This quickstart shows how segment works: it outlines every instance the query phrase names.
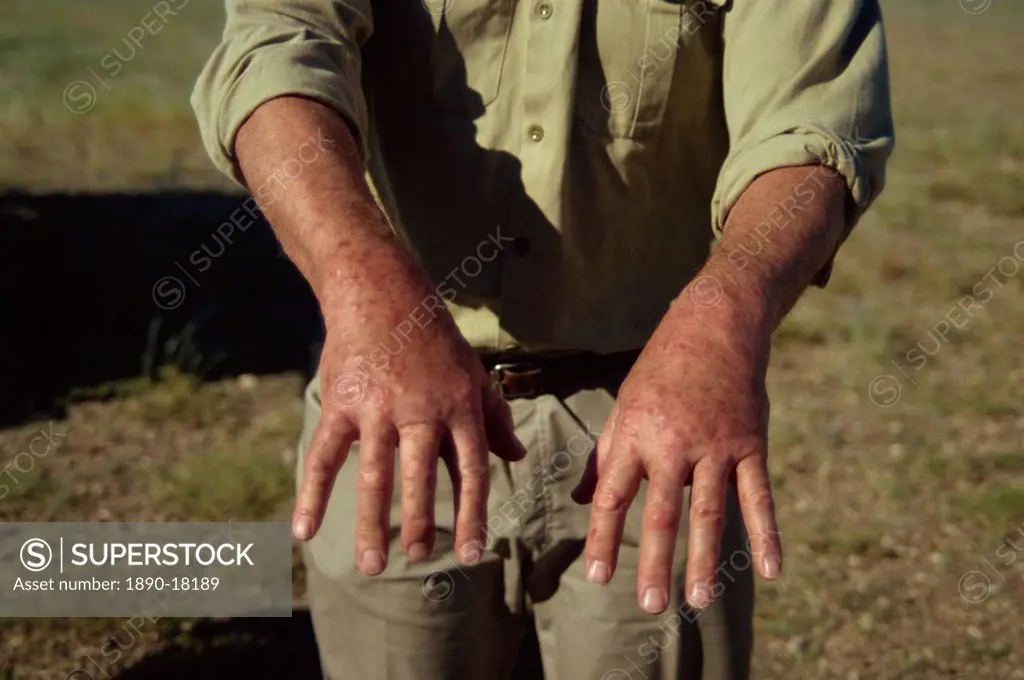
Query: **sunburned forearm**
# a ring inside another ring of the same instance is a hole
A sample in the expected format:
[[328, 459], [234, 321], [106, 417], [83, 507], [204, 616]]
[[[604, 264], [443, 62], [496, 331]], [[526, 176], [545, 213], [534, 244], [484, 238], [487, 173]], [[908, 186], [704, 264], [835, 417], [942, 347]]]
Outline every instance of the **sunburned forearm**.
[[847, 187], [842, 177], [820, 165], [778, 169], [762, 175], [745, 191], [728, 215], [721, 243], [691, 286], [691, 293], [706, 300], [722, 299], [735, 310], [740, 311], [755, 327], [771, 334], [834, 252], [845, 231]]
[[641, 554], [637, 575], [641, 606], [651, 614], [663, 611], [668, 600], [670, 566], [682, 513], [680, 488], [691, 485], [685, 590], [690, 605], [703, 609], [720, 593], [714, 566], [719, 558], [728, 484], [734, 483], [751, 545], [752, 564], [764, 578], [776, 578], [782, 570], [782, 552], [766, 466], [769, 405], [765, 382], [772, 331], [831, 256], [844, 232], [845, 182], [830, 171], [818, 166], [781, 169], [763, 174], [747, 189], [729, 214], [719, 248], [676, 300], [653, 334], [617, 395], [614, 415], [598, 442], [587, 471], [573, 495], [578, 502], [594, 502], [585, 554], [589, 580], [606, 583], [614, 569], [625, 510], [633, 500], [644, 476], [648, 479]]
[[[453, 487], [460, 490], [452, 546], [462, 563], [472, 565], [481, 560], [486, 526], [488, 451], [509, 460], [521, 460], [526, 453], [515, 436], [511, 410], [492, 385], [482, 363], [459, 332], [443, 301], [412, 255], [396, 240], [363, 179], [363, 160], [343, 118], [327, 108], [299, 98], [279, 98], [262, 105], [246, 123], [236, 139], [236, 151], [244, 177], [289, 256], [307, 278], [320, 304], [326, 332], [320, 359], [321, 414], [306, 451], [293, 520], [294, 536], [307, 541], [319, 531], [337, 474], [356, 439], [360, 444], [358, 471], [355, 558], [362, 573], [374, 576], [384, 571], [394, 536], [389, 513], [396, 462], [394, 452], [399, 447], [402, 505], [401, 544], [411, 562], [426, 560], [434, 548], [433, 496], [440, 453], [444, 452]], [[387, 349], [401, 323], [410, 324], [398, 353]], [[412, 331], [411, 311], [430, 311], [429, 320]], [[325, 139], [322, 151], [314, 140]]]
[[605, 583], [613, 570], [618, 544], [616, 524], [621, 528], [621, 508], [629, 506], [644, 475], [648, 478], [642, 554], [637, 577], [642, 607], [653, 614], [663, 610], [667, 601], [669, 564], [682, 511], [680, 487], [691, 484], [686, 593], [691, 605], [703, 609], [717, 596], [715, 565], [720, 551], [727, 482], [733, 479], [756, 561], [754, 566], [764, 578], [776, 578], [782, 569], [782, 553], [766, 466], [769, 403], [765, 385], [771, 333], [832, 254], [844, 231], [845, 182], [823, 167], [784, 168], [761, 175], [745, 192], [729, 214], [720, 246], [673, 304], [641, 354], [616, 398], [615, 417], [602, 435], [588, 471], [574, 495], [579, 502], [595, 501], [586, 548], [588, 578]]
[[372, 257], [378, 250], [393, 251], [394, 245], [385, 219], [376, 206], [363, 177], [363, 162], [357, 145], [344, 119], [330, 108], [310, 100], [294, 97], [282, 97], [262, 105], [242, 127], [236, 138], [236, 154], [247, 184], [273, 228], [285, 251], [307, 279], [322, 304], [327, 289], [344, 281], [344, 262], [354, 257]]

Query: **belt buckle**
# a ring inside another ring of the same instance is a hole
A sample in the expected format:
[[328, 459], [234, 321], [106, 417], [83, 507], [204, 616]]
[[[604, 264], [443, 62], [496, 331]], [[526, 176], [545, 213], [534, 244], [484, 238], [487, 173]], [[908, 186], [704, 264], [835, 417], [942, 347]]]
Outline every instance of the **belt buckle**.
[[518, 378], [536, 378], [538, 383], [543, 370], [530, 362], [501, 362], [494, 365], [489, 372], [494, 385], [504, 398], [513, 398], [534, 397], [540, 394], [539, 384], [532, 389], [523, 389], [518, 391], [506, 385], [506, 377], [511, 376]]

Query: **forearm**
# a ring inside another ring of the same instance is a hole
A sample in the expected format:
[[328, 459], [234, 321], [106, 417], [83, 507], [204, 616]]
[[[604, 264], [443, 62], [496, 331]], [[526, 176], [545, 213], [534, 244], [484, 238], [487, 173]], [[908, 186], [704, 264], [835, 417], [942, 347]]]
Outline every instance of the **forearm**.
[[707, 301], [718, 299], [721, 304], [704, 305], [710, 313], [715, 306], [742, 316], [745, 324], [768, 338], [835, 251], [846, 230], [846, 211], [847, 187], [842, 177], [821, 166], [802, 166], [777, 169], [759, 176], [742, 195], [728, 215], [720, 244], [691, 285], [691, 293]]
[[239, 131], [235, 145], [236, 154], [247, 185], [273, 228], [286, 253], [306, 278], [322, 305], [332, 286], [348, 284], [346, 263], [380, 257], [394, 258], [396, 246], [385, 218], [377, 207], [363, 177], [363, 160], [346, 121], [333, 110], [314, 101], [295, 97], [280, 97], [260, 106]]

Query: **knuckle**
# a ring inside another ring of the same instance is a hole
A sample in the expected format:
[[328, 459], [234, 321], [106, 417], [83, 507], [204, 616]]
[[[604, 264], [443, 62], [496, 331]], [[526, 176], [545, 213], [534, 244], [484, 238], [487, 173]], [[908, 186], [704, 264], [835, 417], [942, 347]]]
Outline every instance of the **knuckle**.
[[386, 422], [392, 420], [394, 410], [393, 405], [395, 399], [403, 396], [395, 392], [394, 387], [390, 390], [379, 389], [369, 390], [362, 400], [348, 409], [352, 411], [356, 411], [360, 413], [349, 415], [353, 420], [362, 421], [381, 421]]
[[616, 425], [616, 429], [622, 428], [627, 431], [635, 430], [645, 424], [646, 412], [641, 409], [625, 408], [619, 411]]
[[359, 478], [359, 489], [364, 492], [382, 492], [390, 481], [382, 469], [378, 467], [369, 467], [360, 471]]
[[684, 449], [687, 444], [687, 438], [683, 432], [677, 428], [672, 427], [663, 429], [658, 436], [658, 440], [661, 447], [665, 450], [672, 451], [676, 451]]
[[398, 421], [395, 428], [401, 441], [411, 441], [419, 444], [434, 438], [439, 430], [434, 417], [424, 417], [423, 409], [416, 409], [419, 417], [408, 422]]
[[422, 516], [414, 516], [406, 520], [403, 524], [403, 533], [411, 540], [421, 539], [430, 535], [434, 532], [435, 524], [430, 518]]
[[470, 462], [464, 464], [460, 464], [459, 471], [465, 485], [485, 485], [489, 480], [489, 469], [487, 465]]
[[747, 550], [753, 557], [760, 557], [766, 555], [769, 551], [774, 552], [778, 552], [781, 547], [777, 532], [758, 532], [748, 537], [747, 544]]
[[666, 531], [671, 530], [677, 525], [678, 519], [678, 515], [675, 509], [668, 502], [662, 501], [657, 501], [648, 504], [645, 514], [646, 523], [649, 528], [661, 531]]
[[774, 507], [771, 491], [767, 489], [759, 489], [745, 495], [743, 499], [746, 505], [755, 510], [769, 510]]
[[735, 460], [733, 456], [734, 450], [743, 445], [737, 444], [729, 446], [700, 436], [690, 443], [690, 449], [696, 453], [695, 458], [699, 460], [705, 472], [712, 475], [721, 474], [721, 470], [735, 466]]
[[615, 491], [606, 489], [596, 492], [592, 501], [594, 509], [602, 513], [611, 514], [620, 514], [625, 512], [629, 504], [628, 500], [622, 495]]
[[753, 433], [732, 444], [732, 455], [724, 457], [728, 460], [735, 461], [746, 459], [763, 458], [765, 454], [765, 440]]
[[693, 518], [695, 522], [716, 527], [720, 527], [724, 524], [725, 516], [723, 508], [718, 503], [699, 502], [693, 506]]
[[467, 478], [463, 477], [462, 484], [461, 495], [466, 498], [478, 499], [480, 503], [485, 503], [488, 495], [488, 486], [487, 481], [478, 477]]
[[306, 475], [311, 481], [315, 481], [327, 476], [334, 471], [334, 462], [333, 457], [321, 454], [309, 455], [306, 461]]
[[346, 412], [347, 409], [340, 404], [334, 399], [323, 399], [321, 406], [320, 428], [321, 427], [333, 430], [347, 426], [348, 422], [349, 416]]
[[691, 568], [695, 579], [695, 583], [713, 583], [715, 579], [715, 570], [717, 566], [714, 556], [709, 553], [708, 557], [694, 555], [687, 569]]
[[382, 528], [375, 525], [359, 526], [356, 530], [356, 543], [360, 546], [377, 546], [382, 544], [384, 540], [384, 532]]
[[470, 403], [473, 397], [479, 393], [472, 380], [464, 376], [454, 380], [450, 383], [447, 391], [450, 399], [456, 404], [466, 404]]
[[404, 462], [401, 466], [401, 479], [404, 486], [412, 486], [423, 483], [430, 484], [434, 483], [436, 479], [436, 465], [431, 461], [427, 461], [419, 458]]

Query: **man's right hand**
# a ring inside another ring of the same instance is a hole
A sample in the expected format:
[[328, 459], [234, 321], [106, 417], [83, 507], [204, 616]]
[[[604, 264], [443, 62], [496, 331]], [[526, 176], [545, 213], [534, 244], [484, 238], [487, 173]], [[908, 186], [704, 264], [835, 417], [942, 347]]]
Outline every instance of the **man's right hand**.
[[412, 561], [425, 559], [433, 548], [435, 477], [440, 456], [451, 474], [456, 498], [455, 551], [466, 564], [478, 562], [485, 539], [486, 507], [489, 484], [488, 450], [508, 460], [520, 460], [525, 454], [514, 435], [509, 407], [491, 385], [480, 361], [458, 331], [439, 296], [407, 256], [395, 245], [364, 246], [353, 243], [334, 268], [338, 279], [324, 285], [322, 297], [327, 333], [321, 363], [322, 414], [308, 451], [294, 521], [297, 538], [310, 539], [320, 524], [336, 475], [355, 439], [359, 440], [357, 500], [357, 557], [359, 568], [369, 576], [382, 572], [387, 559], [396, 446], [401, 470], [402, 545]]
[[361, 572], [379, 575], [387, 563], [396, 447], [401, 471], [402, 545], [411, 561], [427, 559], [433, 549], [435, 481], [439, 459], [444, 461], [455, 487], [455, 552], [466, 565], [480, 560], [485, 538], [490, 451], [507, 460], [520, 460], [526, 452], [515, 436], [509, 407], [492, 385], [480, 361], [461, 334], [427, 276], [391, 234], [362, 181], [361, 163], [345, 121], [324, 106], [302, 99], [284, 98], [261, 105], [239, 132], [235, 146], [249, 189], [274, 173], [310, 137], [324, 136], [339, 143], [292, 182], [260, 203], [287, 253], [307, 278], [321, 305], [327, 332], [320, 365], [322, 414], [306, 454], [304, 473], [293, 518], [294, 535], [300, 540], [312, 539], [320, 527], [335, 479], [354, 442], [359, 441], [357, 499], [356, 559]]

